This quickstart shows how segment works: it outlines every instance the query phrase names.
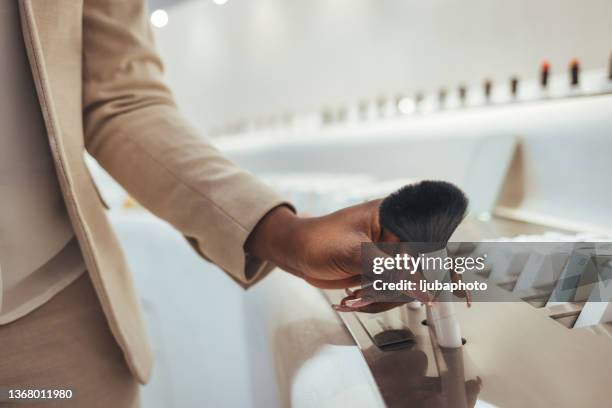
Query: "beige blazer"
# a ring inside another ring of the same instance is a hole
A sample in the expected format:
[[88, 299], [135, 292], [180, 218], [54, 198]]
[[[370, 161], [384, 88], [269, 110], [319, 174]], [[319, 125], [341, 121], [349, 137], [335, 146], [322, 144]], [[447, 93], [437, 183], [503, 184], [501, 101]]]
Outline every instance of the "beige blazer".
[[144, 206], [179, 229], [203, 256], [218, 265], [240, 283], [247, 286], [270, 267], [257, 260], [246, 261], [243, 245], [250, 232], [265, 213], [284, 201], [263, 184], [231, 163], [185, 122], [178, 112], [170, 92], [162, 81], [162, 63], [154, 48], [144, 0], [19, 0], [25, 42], [61, 188], [87, 267], [111, 329], [134, 375], [143, 383], [149, 379], [152, 368], [152, 356], [132, 279], [117, 240], [107, 220], [103, 205], [84, 162], [84, 154], [86, 150]]

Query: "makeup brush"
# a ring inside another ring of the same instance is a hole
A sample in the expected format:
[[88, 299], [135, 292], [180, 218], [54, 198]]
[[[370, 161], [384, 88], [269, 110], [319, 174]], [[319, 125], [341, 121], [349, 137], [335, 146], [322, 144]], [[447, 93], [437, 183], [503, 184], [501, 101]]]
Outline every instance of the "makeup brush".
[[[468, 201], [464, 193], [457, 187], [450, 183], [441, 181], [422, 181], [415, 184], [407, 185], [384, 199], [380, 205], [379, 214], [381, 226], [396, 235], [407, 247], [413, 256], [423, 255], [425, 260], [429, 258], [446, 258], [447, 254], [446, 246], [451, 236], [466, 214]], [[462, 342], [459, 325], [454, 314], [454, 307], [448, 292], [439, 294], [438, 301], [428, 308], [428, 321], [433, 326], [439, 345], [448, 348], [461, 348]], [[450, 279], [450, 274], [443, 269], [422, 271], [427, 279], [433, 281], [437, 280], [441, 282]]]

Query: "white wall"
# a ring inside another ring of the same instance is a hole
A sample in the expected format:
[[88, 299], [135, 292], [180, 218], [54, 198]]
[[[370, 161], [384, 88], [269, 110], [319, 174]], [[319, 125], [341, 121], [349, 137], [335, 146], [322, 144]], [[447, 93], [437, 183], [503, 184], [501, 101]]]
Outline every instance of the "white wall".
[[456, 87], [460, 81], [479, 82], [485, 77], [504, 82], [514, 73], [524, 78], [535, 76], [543, 58], [549, 59], [553, 69], [565, 71], [570, 58], [578, 57], [586, 69], [606, 66], [612, 46], [612, 0], [426, 0], [230, 0], [224, 6], [217, 6], [210, 0], [190, 0], [169, 8], [170, 22], [165, 28], [155, 30], [159, 47], [166, 61], [168, 78], [186, 115], [202, 130], [243, 118], [252, 119], [258, 116], [319, 109], [328, 105], [334, 106], [367, 98], [436, 89], [442, 86]]

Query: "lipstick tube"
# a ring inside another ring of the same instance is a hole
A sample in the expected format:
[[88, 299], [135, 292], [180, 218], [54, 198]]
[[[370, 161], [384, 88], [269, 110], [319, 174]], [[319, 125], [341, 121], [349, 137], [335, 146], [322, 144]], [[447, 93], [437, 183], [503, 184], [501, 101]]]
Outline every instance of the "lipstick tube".
[[573, 87], [577, 87], [579, 84], [579, 80], [580, 66], [579, 62], [577, 58], [575, 58], [570, 62], [569, 69], [570, 81], [570, 85]]
[[544, 61], [541, 66], [540, 75], [540, 85], [542, 89], [546, 89], [548, 86], [550, 71], [550, 64], [548, 61]]

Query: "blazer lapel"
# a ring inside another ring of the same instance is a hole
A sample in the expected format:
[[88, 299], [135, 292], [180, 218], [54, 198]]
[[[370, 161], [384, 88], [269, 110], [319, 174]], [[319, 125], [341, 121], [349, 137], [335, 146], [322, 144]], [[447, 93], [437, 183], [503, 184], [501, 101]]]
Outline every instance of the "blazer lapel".
[[[85, 164], [84, 157], [85, 153], [82, 120], [82, 79], [81, 75], [82, 43], [82, 2], [78, 0], [19, 0], [22, 26], [24, 40], [40, 105], [59, 182], [76, 235], [83, 248], [94, 240], [86, 235], [84, 224], [96, 225], [98, 234], [110, 234], [108, 225], [104, 222], [102, 210], [95, 188]], [[84, 252], [85, 260], [90, 271], [96, 271], [94, 260]]]
[[81, 77], [82, 17], [82, 2], [78, 0], [19, 0], [23, 34], [36, 88], [53, 153], [56, 162], [68, 159], [80, 149], [82, 156], [82, 124]]
[[82, 37], [83, 5], [82, 0], [19, 0], [24, 39], [41, 108], [62, 192], [93, 284], [111, 329], [121, 348], [125, 350], [128, 364], [142, 383], [150, 376], [152, 359], [150, 349], [147, 343], [132, 281], [117, 240], [105, 216], [104, 211], [84, 161], [85, 153], [82, 120]]

